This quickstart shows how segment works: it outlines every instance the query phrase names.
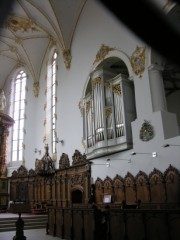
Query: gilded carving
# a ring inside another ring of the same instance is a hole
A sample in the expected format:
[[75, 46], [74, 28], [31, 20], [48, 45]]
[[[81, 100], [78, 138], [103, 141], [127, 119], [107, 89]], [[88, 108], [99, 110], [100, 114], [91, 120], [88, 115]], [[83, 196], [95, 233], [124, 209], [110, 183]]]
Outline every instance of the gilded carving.
[[93, 88], [97, 85], [95, 84], [98, 84], [102, 82], [101, 77], [96, 77], [96, 78], [92, 80], [92, 86]]
[[95, 64], [97, 62], [104, 60], [104, 59], [109, 52], [113, 50], [115, 50], [115, 48], [111, 48], [103, 44], [102, 44], [100, 49], [96, 55], [96, 58], [93, 64]]
[[87, 116], [90, 110], [91, 102], [91, 101], [87, 101], [86, 104], [86, 114]]
[[39, 82], [38, 81], [34, 81], [33, 86], [33, 90], [35, 98], [36, 97], [38, 97], [39, 93]]
[[[56, 45], [56, 41], [52, 35], [49, 35], [50, 44], [50, 48], [51, 48]], [[48, 63], [47, 62], [47, 64], [48, 64]]]
[[137, 46], [135, 51], [133, 53], [130, 60], [132, 68], [133, 68], [133, 70], [137, 76], [142, 77], [142, 73], [144, 72], [145, 66], [145, 48], [143, 47], [139, 47]]
[[117, 85], [113, 85], [112, 88], [113, 92], [117, 94], [118, 95], [122, 94], [121, 93], [121, 88], [120, 84], [115, 84]]
[[79, 109], [81, 114], [82, 117], [83, 115], [83, 103], [81, 99], [78, 104]]
[[112, 108], [110, 107], [111, 108], [106, 108], [105, 111], [105, 116], [107, 120], [109, 117], [112, 113]]
[[66, 69], [70, 69], [71, 63], [72, 58], [71, 53], [69, 49], [65, 49], [63, 52], [63, 57], [66, 68]]
[[22, 18], [23, 17], [13, 16], [9, 16], [7, 20], [6, 19], [5, 27], [6, 27], [10, 30], [14, 32], [20, 31], [24, 32], [33, 31], [38, 31], [38, 29], [36, 25], [31, 21], [33, 20]]
[[20, 45], [22, 45], [22, 41], [23, 42], [21, 38], [16, 37], [15, 40], [16, 43]]

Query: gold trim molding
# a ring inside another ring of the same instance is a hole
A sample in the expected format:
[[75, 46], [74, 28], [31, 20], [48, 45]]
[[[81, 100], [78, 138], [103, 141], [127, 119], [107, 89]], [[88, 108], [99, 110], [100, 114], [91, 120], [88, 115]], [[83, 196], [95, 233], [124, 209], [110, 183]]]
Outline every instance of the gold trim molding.
[[139, 47], [137, 46], [135, 51], [133, 53], [130, 59], [131, 65], [133, 69], [133, 70], [137, 76], [142, 77], [142, 75], [145, 69], [145, 47]]

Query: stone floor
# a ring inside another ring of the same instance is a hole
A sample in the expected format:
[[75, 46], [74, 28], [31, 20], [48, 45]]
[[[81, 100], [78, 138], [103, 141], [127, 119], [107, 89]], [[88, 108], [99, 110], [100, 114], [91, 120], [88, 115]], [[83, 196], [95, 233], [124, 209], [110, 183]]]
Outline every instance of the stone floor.
[[[26, 238], [26, 240], [60, 240], [62, 239], [58, 237], [54, 237], [46, 234], [46, 230], [44, 227], [43, 229], [25, 230], [24, 231], [24, 235]], [[14, 231], [9, 231], [5, 232], [0, 232], [0, 240], [13, 240], [13, 238], [16, 234], [16, 232]], [[13, 217], [17, 218], [18, 216], [17, 214], [9, 213], [0, 213], [0, 218], [8, 218]], [[22, 214], [21, 216], [23, 219], [23, 216], [29, 216], [29, 214]]]
[[[62, 239], [58, 237], [54, 237], [46, 234], [46, 229], [36, 229], [34, 230], [24, 230], [24, 235], [26, 238], [26, 240], [59, 240]], [[0, 240], [13, 240], [13, 237], [17, 234], [13, 231], [8, 231], [10, 232], [1, 232], [0, 235]]]

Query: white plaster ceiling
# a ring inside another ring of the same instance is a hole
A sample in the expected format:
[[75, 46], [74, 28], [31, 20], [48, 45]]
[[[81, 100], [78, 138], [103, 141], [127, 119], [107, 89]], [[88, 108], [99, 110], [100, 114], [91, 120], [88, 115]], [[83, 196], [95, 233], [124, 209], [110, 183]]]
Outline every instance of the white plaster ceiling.
[[[5, 82], [9, 75], [17, 66], [26, 65], [32, 76], [34, 81], [38, 81], [39, 79], [41, 68], [45, 55], [49, 46], [55, 42], [61, 51], [71, 50], [71, 46], [78, 21], [85, 5], [86, 0], [15, 0], [13, 6], [9, 11], [9, 15], [0, 30], [0, 88], [3, 88]], [[8, 20], [12, 17], [12, 20]]]

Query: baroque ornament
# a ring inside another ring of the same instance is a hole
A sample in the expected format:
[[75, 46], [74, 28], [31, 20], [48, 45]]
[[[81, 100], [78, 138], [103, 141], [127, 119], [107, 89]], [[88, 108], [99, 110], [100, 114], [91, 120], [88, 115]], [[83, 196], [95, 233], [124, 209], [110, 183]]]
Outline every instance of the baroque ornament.
[[144, 119], [144, 123], [143, 123], [141, 128], [140, 131], [140, 135], [139, 135], [141, 140], [143, 141], [147, 141], [151, 140], [154, 136], [154, 130], [152, 125], [151, 125], [149, 121], [145, 120]]
[[131, 65], [133, 69], [133, 70], [137, 76], [142, 77], [142, 73], [144, 72], [145, 66], [145, 48], [143, 47], [139, 47], [137, 46], [135, 51], [133, 53], [130, 60], [131, 61]]
[[9, 16], [7, 20], [6, 19], [5, 27], [6, 27], [12, 31], [15, 32], [20, 31], [27, 32], [31, 30], [32, 31], [38, 31], [38, 29], [36, 25], [31, 21], [33, 20], [22, 18], [23, 17], [13, 16]]
[[113, 85], [112, 89], [113, 87], [113, 92], [117, 94], [117, 95], [121, 95], [121, 88], [120, 84], [115, 84], [117, 85]]
[[100, 49], [96, 55], [96, 58], [93, 64], [95, 64], [97, 62], [104, 60], [104, 59], [109, 52], [110, 51], [115, 50], [115, 48], [111, 48], [103, 44], [102, 44]]

